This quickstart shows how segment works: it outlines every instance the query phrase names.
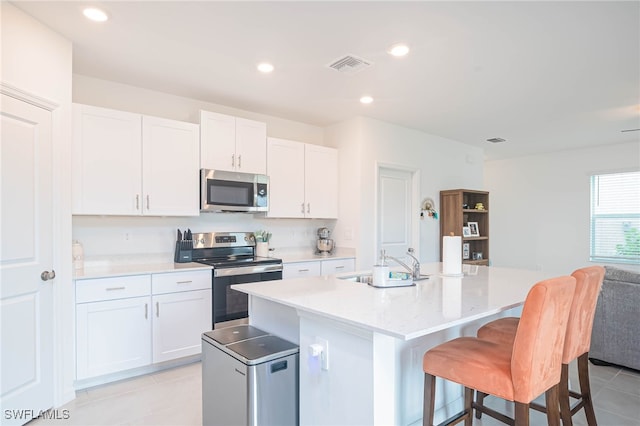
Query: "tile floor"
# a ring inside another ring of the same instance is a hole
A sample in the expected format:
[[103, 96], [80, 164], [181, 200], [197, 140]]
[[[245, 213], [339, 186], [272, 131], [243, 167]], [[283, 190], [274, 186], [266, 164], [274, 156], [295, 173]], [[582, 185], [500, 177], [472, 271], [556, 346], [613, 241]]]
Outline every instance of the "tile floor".
[[[61, 416], [61, 410], [68, 410], [69, 418], [65, 420], [46, 420], [40, 419], [32, 421], [28, 426], [59, 425], [181, 425], [202, 425], [201, 404], [201, 363], [194, 363], [185, 366], [133, 379], [80, 391], [75, 400], [58, 409]], [[617, 368], [590, 365], [591, 384], [596, 414], [599, 426], [640, 426], [640, 372]], [[490, 397], [486, 401], [487, 405], [507, 413], [512, 414], [512, 408], [502, 400]], [[547, 424], [544, 414], [531, 411], [531, 426]], [[484, 426], [503, 425], [497, 421], [487, 416], [483, 416], [482, 420], [475, 420], [473, 425]], [[574, 417], [574, 425], [579, 426], [587, 425], [583, 410]], [[577, 383], [577, 372], [574, 364], [570, 370], [572, 383]]]

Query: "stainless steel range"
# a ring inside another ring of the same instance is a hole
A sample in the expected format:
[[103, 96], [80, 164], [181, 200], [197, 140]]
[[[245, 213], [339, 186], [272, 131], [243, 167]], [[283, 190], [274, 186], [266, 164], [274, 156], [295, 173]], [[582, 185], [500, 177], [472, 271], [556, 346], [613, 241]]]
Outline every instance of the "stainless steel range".
[[192, 234], [193, 248], [191, 253], [192, 261], [213, 266], [212, 277], [212, 288], [213, 310], [212, 328], [220, 328], [244, 322], [248, 316], [248, 295], [231, 289], [231, 285], [244, 283], [275, 280], [282, 279], [282, 273], [283, 267], [281, 259], [266, 257], [259, 257], [255, 255], [255, 240], [252, 233], [240, 232], [212, 232], [210, 233], [198, 233]]

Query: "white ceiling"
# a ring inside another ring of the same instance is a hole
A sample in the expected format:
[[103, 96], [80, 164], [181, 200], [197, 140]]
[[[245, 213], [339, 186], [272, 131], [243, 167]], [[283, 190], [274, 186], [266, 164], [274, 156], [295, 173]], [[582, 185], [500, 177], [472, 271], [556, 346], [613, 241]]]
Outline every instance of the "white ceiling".
[[[69, 1], [17, 2], [13, 4], [74, 42], [73, 68], [76, 73], [323, 126], [359, 115], [371, 117], [484, 148], [487, 160], [587, 146], [639, 141], [640, 132], [620, 132], [640, 128], [640, 1], [432, 2], [365, 1], [347, 2], [308, 1], [288, 2], [148, 1], [126, 2]], [[354, 75], [344, 75], [325, 66], [346, 53], [372, 60], [374, 65]], [[100, 25], [86, 20], [80, 12], [87, 4], [101, 6], [111, 18]], [[400, 59], [387, 55], [386, 48], [397, 42], [407, 42], [412, 50], [408, 56]], [[255, 64], [266, 59], [277, 67], [271, 75], [258, 74]], [[357, 100], [366, 93], [376, 98], [371, 105], [363, 105]], [[492, 145], [484, 140], [493, 137], [504, 137], [508, 142]]]

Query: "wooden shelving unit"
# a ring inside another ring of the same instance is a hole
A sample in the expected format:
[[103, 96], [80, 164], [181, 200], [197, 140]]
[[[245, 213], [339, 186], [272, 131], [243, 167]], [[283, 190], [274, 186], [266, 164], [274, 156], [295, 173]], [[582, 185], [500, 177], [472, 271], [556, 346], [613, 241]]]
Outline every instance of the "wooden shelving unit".
[[[440, 240], [441, 254], [440, 258], [442, 261], [442, 237], [450, 235], [462, 236], [463, 246], [469, 244], [469, 259], [463, 259], [463, 263], [477, 265], [489, 265], [489, 252], [489, 192], [485, 191], [462, 189], [446, 190], [440, 192], [440, 220], [441, 236]], [[476, 222], [478, 226], [479, 236], [463, 236], [463, 228], [470, 222]], [[483, 203], [484, 210], [475, 209], [476, 203]], [[474, 259], [474, 253], [481, 253], [482, 259]]]

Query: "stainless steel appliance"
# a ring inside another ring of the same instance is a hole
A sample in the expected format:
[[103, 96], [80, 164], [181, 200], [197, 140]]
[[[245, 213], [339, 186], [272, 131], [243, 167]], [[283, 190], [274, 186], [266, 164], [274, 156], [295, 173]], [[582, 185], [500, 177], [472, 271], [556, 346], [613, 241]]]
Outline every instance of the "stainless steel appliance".
[[231, 289], [231, 285], [244, 283], [275, 280], [282, 279], [282, 273], [283, 267], [281, 259], [266, 257], [259, 257], [255, 255], [255, 242], [252, 232], [211, 232], [209, 233], [195, 233], [191, 234], [193, 245], [191, 256], [192, 261], [213, 266], [212, 277], [212, 295], [213, 309], [212, 328], [218, 328], [230, 325], [230, 321], [245, 320], [248, 316], [248, 295]]
[[317, 252], [320, 254], [327, 254], [331, 253], [334, 247], [334, 243], [333, 239], [330, 239], [330, 231], [327, 227], [322, 227], [317, 230], [318, 239], [316, 243]]
[[251, 213], [268, 211], [268, 205], [269, 193], [268, 189], [269, 179], [266, 175], [244, 173], [205, 169], [201, 169], [200, 176], [201, 189], [200, 202], [200, 212], [242, 212]]
[[202, 335], [202, 374], [203, 424], [210, 426], [245, 425], [297, 425], [299, 420], [298, 397], [298, 347], [294, 344], [249, 325], [240, 325], [207, 332]]

